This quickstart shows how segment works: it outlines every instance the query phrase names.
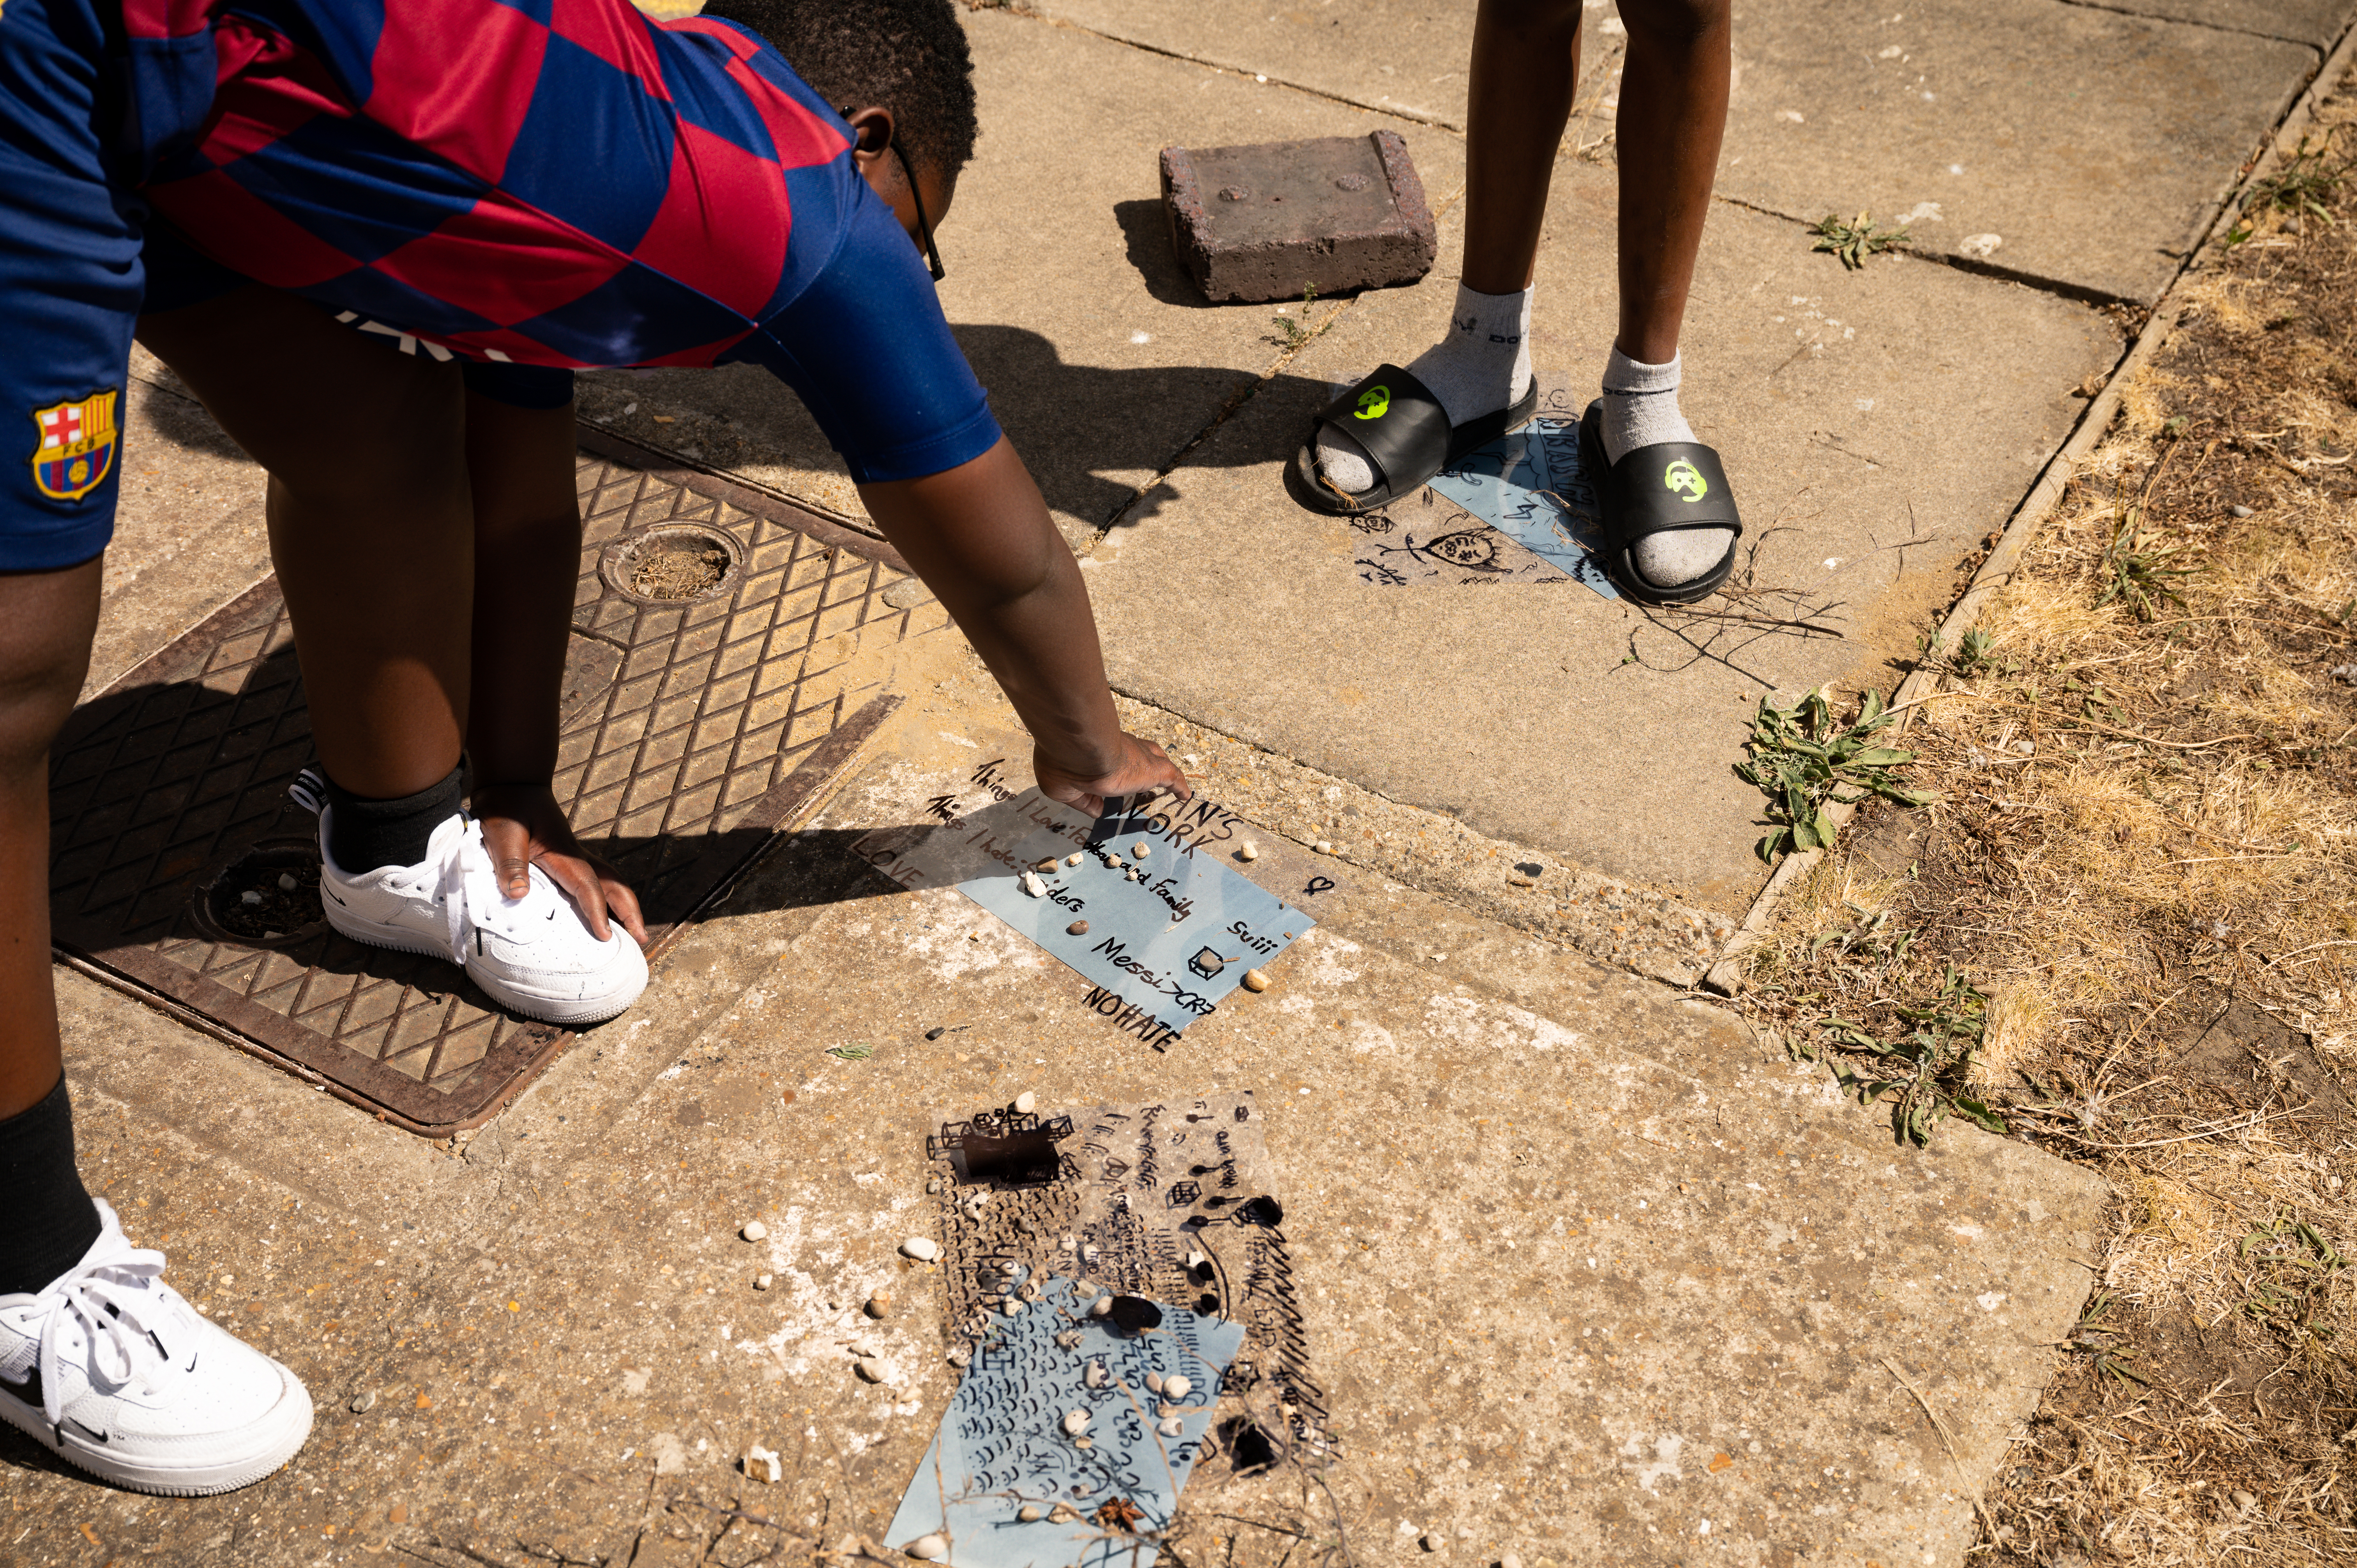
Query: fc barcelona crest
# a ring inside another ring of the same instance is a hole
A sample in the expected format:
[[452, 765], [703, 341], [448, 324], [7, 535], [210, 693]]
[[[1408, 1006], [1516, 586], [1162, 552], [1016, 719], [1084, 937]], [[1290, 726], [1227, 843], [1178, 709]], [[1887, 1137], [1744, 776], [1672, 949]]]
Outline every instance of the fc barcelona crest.
[[113, 467], [119, 437], [115, 413], [119, 391], [111, 390], [34, 411], [32, 416], [39, 435], [31, 461], [35, 483], [42, 494], [58, 500], [76, 501], [102, 483]]

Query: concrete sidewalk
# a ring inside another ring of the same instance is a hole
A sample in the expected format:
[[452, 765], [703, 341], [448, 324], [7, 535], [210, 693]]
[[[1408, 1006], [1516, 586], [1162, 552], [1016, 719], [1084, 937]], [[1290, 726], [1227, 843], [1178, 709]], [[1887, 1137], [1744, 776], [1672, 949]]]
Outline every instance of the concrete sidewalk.
[[[894, 1250], [943, 1218], [925, 1187], [924, 1135], [1028, 1090], [1044, 1109], [1254, 1090], [1263, 1110], [1310, 1365], [1330, 1414], [1331, 1467], [1203, 1466], [1189, 1488], [1189, 1561], [1269, 1562], [1343, 1548], [1355, 1562], [1957, 1564], [1975, 1536], [1973, 1509], [2085, 1299], [2108, 1195], [2090, 1173], [1955, 1123], [1920, 1153], [1717, 1008], [1635, 972], [1678, 977], [1758, 886], [1747, 791], [1729, 778], [1749, 700], [1828, 680], [1890, 680], [1962, 556], [2010, 511], [2121, 341], [2102, 300], [2149, 301], [2180, 248], [2357, 2], [2283, 5], [1867, 8], [1749, 5], [1737, 22], [1742, 76], [1687, 343], [1688, 409], [1727, 456], [1760, 545], [1753, 581], [1840, 631], [1835, 639], [1635, 612], [1576, 585], [1370, 588], [1351, 573], [1353, 533], [1295, 508], [1275, 481], [1326, 386], [1428, 343], [1453, 290], [1467, 5], [1082, 4], [971, 14], [986, 137], [942, 238], [950, 315], [1089, 573], [1116, 675], [1137, 727], [1169, 736], [1258, 835], [1263, 886], [1316, 904], [1319, 924], [1274, 974], [1156, 1053], [1092, 1011], [1084, 983], [954, 892], [899, 892], [847, 853], [858, 834], [982, 800], [981, 761], [1020, 788], [1024, 747], [985, 673], [952, 636], [908, 642], [877, 677], [903, 703], [851, 768], [666, 955], [633, 1012], [586, 1035], [487, 1127], [445, 1144], [411, 1136], [74, 971], [58, 972], [87, 1171], [185, 1293], [307, 1378], [320, 1420], [293, 1466], [244, 1494], [186, 1503], [101, 1490], [10, 1436], [0, 1556], [15, 1562], [743, 1563], [875, 1549], [951, 1391], [944, 1282]], [[1157, 148], [1364, 131], [1402, 129], [1444, 220], [1442, 263], [1425, 284], [1331, 306], [1297, 352], [1264, 307], [1209, 307], [1189, 297], [1155, 209]], [[151, 361], [128, 398], [125, 503], [90, 690], [100, 689], [266, 573], [259, 475]], [[791, 401], [737, 372], [588, 377], [582, 409], [594, 426], [862, 521], [839, 465]], [[1599, 367], [1609, 323], [1610, 166], [1566, 158], [1541, 262], [1539, 360], [1575, 403]], [[1824, 208], [1891, 217], [1930, 202], [1919, 254], [1846, 274], [1804, 232]], [[1603, 113], [1618, 48], [1598, 10], [1586, 91]], [[755, 1442], [786, 1456], [776, 1487], [733, 1467]]]

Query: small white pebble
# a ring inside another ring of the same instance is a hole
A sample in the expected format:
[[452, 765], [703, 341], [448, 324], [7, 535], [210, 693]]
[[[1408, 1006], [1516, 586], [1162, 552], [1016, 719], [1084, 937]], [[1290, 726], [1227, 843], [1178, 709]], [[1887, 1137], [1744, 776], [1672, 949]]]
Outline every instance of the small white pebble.
[[1247, 971], [1243, 977], [1243, 984], [1249, 992], [1259, 993], [1266, 991], [1271, 983], [1270, 977], [1262, 970], [1255, 968]]
[[899, 1249], [904, 1255], [920, 1262], [932, 1262], [940, 1256], [939, 1244], [928, 1238], [913, 1237], [904, 1240]]
[[769, 1291], [772, 1286], [774, 1276], [770, 1273], [763, 1273], [756, 1275], [753, 1284], [756, 1291]]
[[1026, 1504], [1017, 1510], [1017, 1520], [1021, 1522], [1037, 1522], [1044, 1517], [1041, 1509], [1035, 1505]]
[[948, 1551], [948, 1543], [943, 1536], [936, 1533], [921, 1536], [909, 1543], [905, 1550], [909, 1556], [922, 1561], [937, 1561], [945, 1557]]
[[742, 1228], [740, 1234], [748, 1242], [757, 1242], [765, 1239], [768, 1234], [767, 1226], [761, 1221], [757, 1219], [748, 1223]]
[[1017, 1094], [1014, 1102], [1014, 1108], [1018, 1113], [1028, 1114], [1035, 1110], [1037, 1102], [1036, 1094], [1028, 1090]]
[[248, 906], [258, 905], [263, 901], [261, 893], [253, 890], [248, 890], [242, 894], [242, 902]]
[[1085, 857], [1083, 854], [1076, 852], [1066, 857], [1064, 864], [1070, 866], [1076, 866], [1082, 864]]
[[1089, 1412], [1085, 1410], [1077, 1409], [1068, 1412], [1063, 1418], [1062, 1425], [1067, 1434], [1079, 1435], [1087, 1429], [1091, 1419]]
[[1248, 862], [1258, 859], [1259, 852], [1256, 843], [1251, 841], [1245, 841], [1240, 847], [1237, 853], [1240, 859]]
[[1162, 1436], [1175, 1438], [1183, 1434], [1183, 1422], [1179, 1417], [1165, 1417], [1159, 1423], [1158, 1429]]
[[861, 1380], [870, 1383], [881, 1383], [884, 1380], [884, 1370], [881, 1361], [871, 1359], [861, 1359], [855, 1363], [855, 1371]]
[[1020, 885], [1024, 894], [1036, 898], [1047, 896], [1047, 886], [1035, 872], [1026, 870], [1021, 875]]
[[1133, 854], [1135, 858], [1142, 860], [1150, 857], [1151, 846], [1147, 842], [1140, 841], [1133, 845]]
[[277, 885], [283, 891], [294, 891], [297, 886], [296, 880], [291, 874], [282, 873], [277, 879]]
[[1091, 1305], [1088, 1314], [1092, 1316], [1104, 1316], [1109, 1315], [1114, 1298], [1109, 1294], [1098, 1296]]
[[1182, 1399], [1190, 1391], [1193, 1386], [1189, 1379], [1182, 1375], [1173, 1375], [1164, 1380], [1159, 1391], [1168, 1399], [1176, 1400]]
[[1319, 840], [1314, 845], [1315, 853], [1330, 855], [1334, 853], [1333, 844], [1329, 841]]

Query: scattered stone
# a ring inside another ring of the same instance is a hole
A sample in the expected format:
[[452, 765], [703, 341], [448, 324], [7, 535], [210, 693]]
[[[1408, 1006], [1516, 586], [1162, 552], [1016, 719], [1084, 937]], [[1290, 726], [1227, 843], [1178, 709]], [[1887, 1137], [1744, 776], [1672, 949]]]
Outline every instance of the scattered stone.
[[1092, 1449], [1092, 1439], [1085, 1435], [1074, 1438], [1073, 1442], [1076, 1448], [1084, 1451]]
[[349, 1408], [352, 1413], [364, 1414], [373, 1408], [377, 1396], [374, 1391], [366, 1391], [355, 1397], [350, 1402]]
[[1150, 856], [1151, 847], [1148, 843], [1141, 841], [1133, 845], [1133, 854], [1135, 858], [1143, 860]]
[[1076, 866], [1082, 864], [1085, 855], [1078, 851], [1067, 856], [1064, 864], [1070, 866]]
[[[1091, 1360], [1084, 1370], [1084, 1385], [1092, 1390], [1105, 1387], [1107, 1373], [1102, 1361]], [[1064, 1337], [1060, 1335], [1058, 1339]]]
[[1111, 1311], [1114, 1298], [1108, 1294], [1097, 1297], [1091, 1305], [1088, 1310], [1090, 1316], [1100, 1317], [1108, 1316]]
[[1332, 844], [1329, 841], [1320, 840], [1314, 844], [1315, 853], [1326, 855], [1330, 855], [1334, 854], [1334, 849]]
[[921, 1536], [909, 1543], [905, 1550], [909, 1557], [921, 1561], [937, 1561], [945, 1557], [948, 1551], [948, 1543], [943, 1536], [936, 1533]]
[[247, 905], [257, 906], [263, 902], [261, 892], [249, 889], [242, 894], [242, 902]]
[[1058, 1333], [1054, 1337], [1055, 1343], [1061, 1348], [1069, 1350], [1078, 1348], [1083, 1336], [1077, 1330], [1065, 1330]]
[[1035, 1505], [1026, 1504], [1019, 1509], [1017, 1516], [1019, 1522], [1037, 1522], [1044, 1517], [1041, 1509]]
[[1034, 1091], [1027, 1090], [1018, 1094], [1013, 1103], [1017, 1113], [1028, 1114], [1035, 1111], [1037, 1101]]
[[1066, 1523], [1072, 1522], [1079, 1519], [1079, 1513], [1069, 1505], [1060, 1501], [1051, 1509], [1049, 1517], [1050, 1522]]
[[928, 1041], [936, 1041], [942, 1037], [947, 1032], [946, 1027], [937, 1026], [927, 1030], [923, 1037]]
[[753, 1288], [759, 1291], [768, 1291], [772, 1287], [774, 1277], [772, 1273], [765, 1272], [757, 1275], [753, 1282]]
[[282, 873], [277, 879], [277, 885], [282, 891], [291, 892], [296, 889], [297, 884], [296, 880], [291, 874]]
[[939, 1244], [928, 1238], [913, 1237], [904, 1240], [899, 1249], [902, 1254], [917, 1261], [928, 1262], [935, 1261], [940, 1255]]
[[1037, 1283], [1026, 1279], [1017, 1289], [1017, 1298], [1028, 1304], [1038, 1302], [1040, 1293]]
[[877, 1359], [881, 1354], [881, 1348], [873, 1338], [862, 1337], [851, 1342], [847, 1348], [855, 1358], [865, 1359]]
[[1517, 1553], [1508, 1552], [1501, 1556], [1499, 1563], [1499, 1568], [1523, 1568], [1523, 1563]]
[[946, 1353], [945, 1359], [948, 1365], [959, 1369], [964, 1369], [970, 1362], [970, 1353], [963, 1347], [953, 1348]]
[[1039, 862], [1035, 869], [1040, 872], [1052, 874], [1058, 867], [1059, 863], [1056, 857], [1051, 855]]
[[1162, 1436], [1174, 1438], [1183, 1435], [1183, 1422], [1178, 1416], [1165, 1417], [1158, 1424], [1158, 1429]]
[[884, 1380], [884, 1369], [879, 1360], [871, 1358], [856, 1360], [854, 1368], [856, 1373], [862, 1380], [874, 1384], [880, 1384]]
[[2239, 519], [2246, 519], [2255, 515], [2254, 510], [2247, 506], [2236, 504], [2227, 507], [2229, 514]]
[[938, 1176], [927, 1180], [925, 1190], [928, 1195], [937, 1195], [942, 1189], [942, 1181]]
[[778, 1454], [759, 1445], [748, 1446], [743, 1457], [742, 1467], [747, 1478], [769, 1484], [778, 1484], [781, 1479], [781, 1466]]
[[[1192, 1389], [1191, 1380], [1182, 1375], [1173, 1375], [1162, 1380], [1160, 1391], [1167, 1398], [1172, 1400], [1183, 1399]], [[1149, 1378], [1149, 1386], [1153, 1380]]]
[[1531, 887], [1535, 886], [1535, 879], [1521, 874], [1516, 874], [1508, 876], [1507, 880], [1510, 886], [1520, 887]]
[[749, 1222], [744, 1226], [740, 1231], [742, 1238], [748, 1242], [757, 1242], [765, 1239], [768, 1234], [767, 1226], [758, 1219]]
[[1067, 927], [1067, 933], [1075, 936], [1086, 935], [1090, 929], [1089, 921], [1083, 919], [1076, 919]]
[[1270, 988], [1271, 979], [1264, 970], [1255, 968], [1247, 971], [1243, 977], [1243, 983], [1245, 989], [1254, 993], [1262, 993]]
[[1026, 1310], [1026, 1305], [1019, 1299], [1010, 1295], [1001, 1305], [1003, 1315], [1010, 1318], [1017, 1316]]
[[1256, 860], [1260, 853], [1255, 843], [1248, 840], [1240, 846], [1237, 852], [1238, 858], [1246, 862]]
[[892, 1305], [892, 1296], [888, 1293], [878, 1292], [869, 1297], [863, 1305], [863, 1311], [869, 1319], [880, 1321], [889, 1316]]
[[1046, 897], [1048, 891], [1046, 884], [1034, 872], [1025, 871], [1020, 879], [1020, 885], [1025, 894], [1035, 898]]
[[1086, 1410], [1077, 1409], [1066, 1413], [1062, 1421], [1063, 1429], [1068, 1434], [1078, 1436], [1086, 1431], [1091, 1420], [1090, 1414]]
[[1144, 1380], [1149, 1391], [1157, 1393], [1163, 1392], [1165, 1381], [1161, 1374], [1156, 1371], [1149, 1370], [1146, 1375]]
[[1436, 1553], [1441, 1550], [1442, 1544], [1441, 1539], [1432, 1532], [1426, 1532], [1419, 1537], [1418, 1544], [1421, 1550], [1427, 1553]]

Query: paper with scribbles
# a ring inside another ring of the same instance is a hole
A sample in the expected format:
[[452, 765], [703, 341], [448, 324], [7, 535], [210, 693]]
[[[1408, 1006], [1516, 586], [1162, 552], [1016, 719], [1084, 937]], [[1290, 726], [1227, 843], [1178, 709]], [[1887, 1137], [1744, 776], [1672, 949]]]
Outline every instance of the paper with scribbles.
[[1184, 804], [1163, 798], [1130, 811], [1094, 818], [1044, 798], [1035, 787], [971, 810], [944, 796], [933, 802], [941, 825], [915, 839], [899, 829], [867, 835], [854, 851], [905, 886], [926, 887], [950, 884], [1085, 978], [1095, 989], [1089, 1003], [1109, 1017], [1125, 1008], [1136, 1022], [1125, 1029], [1158, 1047], [1217, 1008], [1249, 970], [1276, 956], [1315, 924], [1314, 918], [1265, 890], [1228, 865], [1242, 820], [1203, 798]]
[[[1088, 1313], [1075, 1280], [1050, 1275], [1039, 1281], [1039, 1297], [1014, 1317], [999, 1316], [964, 1375], [886, 1532], [885, 1545], [900, 1552], [928, 1534], [945, 1538], [947, 1563], [960, 1568], [1150, 1568], [1157, 1554], [1152, 1537], [1168, 1527], [1188, 1476], [1203, 1448], [1222, 1375], [1243, 1342], [1243, 1326], [1164, 1305], [1160, 1327], [1128, 1335]], [[1184, 1395], [1168, 1402], [1148, 1387], [1149, 1373], [1158, 1385], [1180, 1375], [1191, 1385]], [[1078, 1411], [1088, 1414], [1081, 1432], [1068, 1431], [1067, 1417]]]
[[1590, 552], [1599, 548], [1599, 515], [1593, 486], [1580, 469], [1577, 423], [1570, 420], [1539, 419], [1466, 456], [1430, 481], [1433, 489], [1605, 596], [1619, 596]]

